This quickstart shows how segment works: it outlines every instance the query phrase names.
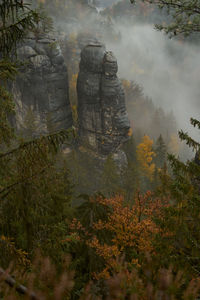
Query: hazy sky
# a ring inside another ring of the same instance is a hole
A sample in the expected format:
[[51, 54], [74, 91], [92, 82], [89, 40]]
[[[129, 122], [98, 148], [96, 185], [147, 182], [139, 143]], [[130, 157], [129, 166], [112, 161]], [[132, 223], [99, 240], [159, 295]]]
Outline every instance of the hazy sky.
[[[106, 48], [113, 51], [118, 61], [119, 69], [119, 77], [132, 80], [144, 87], [144, 93], [151, 98], [156, 105], [161, 107], [167, 112], [173, 111], [178, 123], [178, 127], [187, 131], [195, 137], [199, 139], [198, 130], [193, 130], [189, 123], [190, 117], [199, 118], [200, 106], [200, 54], [199, 47], [191, 43], [181, 42], [177, 40], [168, 38], [164, 33], [156, 31], [153, 25], [149, 24], [142, 24], [137, 22], [133, 25], [127, 20], [127, 24], [120, 24], [118, 20], [113, 26], [114, 30], [120, 32], [121, 40], [112, 43], [110, 38], [105, 39]], [[97, 23], [97, 16], [93, 15], [90, 20], [83, 20], [83, 24], [78, 25], [77, 30], [83, 30], [85, 23], [90, 31]], [[108, 4], [108, 0], [100, 0], [103, 2]], [[127, 18], [123, 17], [123, 22]]]
[[[121, 39], [120, 43], [110, 43], [108, 39], [106, 42], [107, 49], [112, 49], [118, 59], [119, 69], [119, 76], [125, 78], [135, 81], [144, 87], [145, 94], [152, 98], [157, 105], [162, 107], [167, 111], [173, 111], [177, 119], [179, 128], [182, 128], [191, 132], [189, 121], [190, 117], [194, 117], [199, 118], [200, 112], [200, 54], [199, 47], [188, 43], [182, 43], [176, 40], [170, 39], [161, 32], [156, 31], [152, 25], [146, 25], [136, 24], [132, 26], [116, 24], [117, 28], [121, 33]], [[194, 130], [191, 131], [195, 134]]]

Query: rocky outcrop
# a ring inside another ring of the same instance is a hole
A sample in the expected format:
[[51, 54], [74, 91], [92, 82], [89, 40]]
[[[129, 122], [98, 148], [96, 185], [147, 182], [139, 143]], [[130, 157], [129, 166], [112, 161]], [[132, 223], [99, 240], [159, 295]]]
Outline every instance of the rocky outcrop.
[[12, 91], [16, 105], [16, 124], [17, 128], [23, 127], [26, 114], [31, 110], [35, 115], [37, 123], [37, 133], [46, 133], [50, 127], [53, 132], [60, 129], [66, 129], [72, 126], [72, 117], [68, 89], [68, 74], [61, 51], [60, 46], [56, 43], [55, 39], [45, 36], [41, 36], [36, 39], [34, 36], [31, 36], [25, 40], [24, 44], [18, 47], [17, 52], [17, 56], [19, 60], [23, 61], [23, 65], [20, 71], [20, 73], [13, 85]]
[[85, 46], [81, 53], [80, 70], [78, 77], [77, 87], [78, 99], [78, 108], [79, 130], [80, 143], [85, 145], [95, 152], [104, 155], [116, 152], [124, 142], [128, 140], [130, 127], [125, 104], [125, 94], [121, 82], [117, 76], [118, 67], [116, 59], [112, 52], [107, 52], [103, 45], [96, 43]]

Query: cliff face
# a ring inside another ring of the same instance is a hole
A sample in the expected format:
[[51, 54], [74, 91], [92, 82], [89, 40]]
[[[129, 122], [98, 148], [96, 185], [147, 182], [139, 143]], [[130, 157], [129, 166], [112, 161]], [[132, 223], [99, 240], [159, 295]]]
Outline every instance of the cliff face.
[[32, 110], [35, 114], [37, 121], [37, 133], [46, 133], [48, 125], [54, 130], [66, 129], [72, 126], [72, 117], [68, 89], [68, 74], [60, 48], [54, 39], [44, 36], [37, 39], [31, 36], [26, 39], [24, 44], [18, 47], [17, 51], [18, 57], [23, 63], [20, 73], [13, 85], [12, 91], [16, 105], [16, 124], [17, 128], [23, 127], [23, 123], [28, 110]]
[[[115, 159], [121, 162], [126, 160], [123, 153], [119, 150], [121, 145], [129, 138], [129, 134], [130, 126], [125, 105], [125, 94], [121, 82], [117, 76], [118, 67], [116, 59], [112, 52], [106, 52], [105, 47], [97, 42], [95, 42], [84, 47], [81, 52], [80, 70], [77, 83], [78, 105], [78, 115], [79, 125], [78, 132], [80, 144], [92, 150], [95, 155], [105, 157], [112, 153], [116, 156]], [[17, 50], [18, 58], [24, 62], [20, 74], [14, 83], [12, 89], [16, 105], [16, 124], [18, 128], [25, 127], [24, 121], [27, 115], [31, 110], [34, 114], [37, 123], [34, 134], [36, 135], [71, 127], [73, 123], [68, 91], [68, 75], [60, 47], [53, 39], [45, 37], [41, 38], [29, 37]]]
[[79, 134], [80, 138], [80, 143], [85, 145], [95, 152], [103, 155], [107, 155], [111, 153], [115, 153], [120, 147], [129, 137], [130, 126], [125, 105], [125, 97], [123, 88], [121, 83], [117, 76], [118, 67], [116, 59], [112, 52], [106, 52], [105, 47], [100, 44], [90, 44], [83, 49], [81, 53], [80, 70], [77, 83], [78, 103]]

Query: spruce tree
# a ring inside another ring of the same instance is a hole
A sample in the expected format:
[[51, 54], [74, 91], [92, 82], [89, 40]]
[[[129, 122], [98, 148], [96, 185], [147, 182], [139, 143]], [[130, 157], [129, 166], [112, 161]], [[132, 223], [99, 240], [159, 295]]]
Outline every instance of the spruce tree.
[[[64, 221], [70, 212], [69, 205], [70, 207], [71, 189], [66, 171], [61, 170], [56, 162], [56, 157], [61, 145], [69, 138], [70, 133], [65, 130], [36, 138], [29, 137], [28, 141], [19, 140], [15, 137], [9, 121], [9, 113], [14, 112], [14, 105], [11, 96], [7, 90], [9, 80], [13, 80], [17, 72], [17, 66], [12, 60], [16, 51], [17, 43], [22, 42], [27, 32], [36, 28], [40, 18], [37, 12], [31, 10], [29, 5], [20, 0], [2, 0], [0, 3], [0, 109], [0, 218], [0, 236], [5, 235], [14, 240], [16, 246], [25, 250], [32, 254], [36, 246], [37, 247], [48, 249], [46, 253], [51, 249], [56, 248], [51, 245], [58, 247], [58, 243], [54, 244], [55, 240], [63, 233], [66, 222]], [[0, 264], [5, 263], [4, 256], [0, 256]], [[10, 255], [8, 263], [13, 259]], [[51, 255], [57, 257], [54, 251]]]
[[159, 168], [163, 168], [164, 164], [165, 164], [167, 156], [167, 149], [165, 143], [161, 134], [160, 135], [158, 138], [156, 142], [155, 149], [156, 156], [155, 159], [156, 167]]
[[[168, 159], [174, 176], [171, 177], [165, 173], [161, 178], [163, 182], [163, 186], [161, 186], [161, 197], [167, 197], [170, 201], [171, 205], [165, 209], [164, 218], [158, 222], [162, 233], [158, 235], [157, 244], [158, 248], [158, 252], [161, 257], [156, 259], [162, 262], [163, 265], [168, 265], [169, 261], [178, 267], [184, 269], [185, 274], [189, 274], [193, 276], [199, 276], [200, 270], [200, 256], [199, 254], [200, 240], [200, 170], [199, 159], [200, 143], [191, 138], [187, 133], [180, 131], [179, 136], [181, 140], [186, 142], [187, 145], [193, 149], [196, 153], [195, 159], [185, 162], [187, 163], [182, 162], [172, 154], [168, 155]], [[191, 124], [200, 130], [200, 123], [198, 120], [191, 118]]]
[[137, 158], [136, 153], [136, 143], [133, 134], [128, 141], [124, 144], [123, 149], [126, 155], [127, 159], [127, 164], [124, 168], [122, 176], [123, 187], [125, 198], [125, 200], [129, 202], [130, 203], [132, 203], [134, 199], [134, 195], [136, 191], [139, 187], [139, 174]]
[[120, 175], [120, 171], [116, 164], [116, 163], [113, 158], [112, 154], [110, 154], [107, 158], [104, 164], [104, 165], [101, 177], [101, 192], [106, 196], [110, 196], [115, 194], [119, 192], [122, 190], [121, 185]]

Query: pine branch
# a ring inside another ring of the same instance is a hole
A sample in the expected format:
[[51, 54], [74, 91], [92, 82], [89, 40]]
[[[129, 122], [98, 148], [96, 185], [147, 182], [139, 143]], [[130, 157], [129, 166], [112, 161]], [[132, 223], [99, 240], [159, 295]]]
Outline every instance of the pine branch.
[[[14, 132], [13, 128], [11, 128], [10, 124], [8, 121], [8, 116], [12, 114], [14, 114], [14, 103], [13, 103], [11, 94], [5, 89], [3, 85], [1, 85], [0, 88], [0, 142], [1, 144], [5, 143], [5, 144], [9, 145], [10, 139], [14, 137]], [[13, 71], [9, 70], [4, 75], [5, 77], [10, 76], [8, 77], [13, 76]], [[0, 65], [0, 74], [1, 72], [1, 63]]]
[[180, 170], [185, 173], [187, 173], [188, 170], [186, 165], [178, 159], [173, 155], [172, 154], [168, 154], [168, 161], [169, 161], [171, 166], [173, 170], [177, 170], [181, 171]]
[[13, 63], [9, 61], [4, 59], [5, 60], [0, 60], [0, 79], [4, 81], [9, 80], [7, 79], [13, 80], [17, 74], [17, 69], [16, 64]]
[[173, 155], [172, 154], [168, 154], [168, 161], [169, 161], [171, 166], [174, 171], [176, 170], [176, 175], [181, 173], [185, 175], [190, 175], [192, 179], [193, 178], [200, 177], [200, 166], [195, 163], [194, 161], [189, 161], [186, 163], [184, 163], [182, 162]]
[[197, 126], [198, 129], [200, 129], [200, 121], [196, 120], [198, 119], [191, 118], [190, 121], [190, 122], [195, 128]]
[[0, 27], [0, 52], [2, 52], [4, 56], [9, 55], [13, 48], [16, 48], [17, 43], [25, 37], [28, 28], [29, 30], [35, 27], [36, 22], [38, 22], [38, 15], [35, 11], [31, 11], [27, 14], [23, 14], [25, 15], [21, 18], [16, 20], [16, 22], [11, 24]]
[[25, 11], [26, 8], [26, 10], [29, 8], [30, 4], [26, 3], [25, 4], [23, 0], [0, 0], [0, 17], [2, 18], [2, 22], [5, 27], [5, 25], [8, 17], [12, 18], [11, 19], [13, 23], [19, 13], [19, 11]]
[[197, 152], [200, 148], [200, 143], [197, 142], [188, 135], [188, 133], [184, 133], [181, 129], [181, 131], [179, 131], [179, 138], [183, 141], [185, 141], [188, 146], [193, 148], [194, 149], [192, 150]]
[[[145, 2], [157, 5], [157, 7], [161, 9], [165, 9], [172, 18], [172, 22], [168, 25], [156, 24], [155, 27], [158, 30], [164, 30], [165, 34], [170, 34], [170, 37], [180, 34], [187, 36], [191, 34], [192, 33], [196, 33], [200, 32], [200, 1], [198, 0], [186, 0], [188, 1], [182, 0], [142, 0]], [[135, 0], [129, 0], [132, 2], [130, 3], [135, 3]]]
[[23, 150], [30, 154], [33, 150], [34, 148], [34, 152], [40, 152], [40, 145], [46, 145], [52, 153], [56, 153], [58, 149], [58, 147], [64, 143], [65, 142], [70, 143], [72, 136], [74, 137], [74, 131], [72, 130], [62, 130], [62, 131], [45, 136], [39, 137], [41, 138], [34, 139], [28, 142], [22, 143], [20, 146], [0, 155], [0, 159], [2, 159], [6, 157], [15, 155], [19, 153]]
[[34, 174], [23, 179], [23, 181], [18, 181], [0, 190], [0, 198], [2, 199], [6, 197], [10, 192], [14, 187], [15, 189], [15, 187], [28, 182], [29, 180], [34, 178], [38, 176], [39, 175], [43, 174], [48, 168], [49, 166], [46, 167], [41, 170], [41, 171]]

